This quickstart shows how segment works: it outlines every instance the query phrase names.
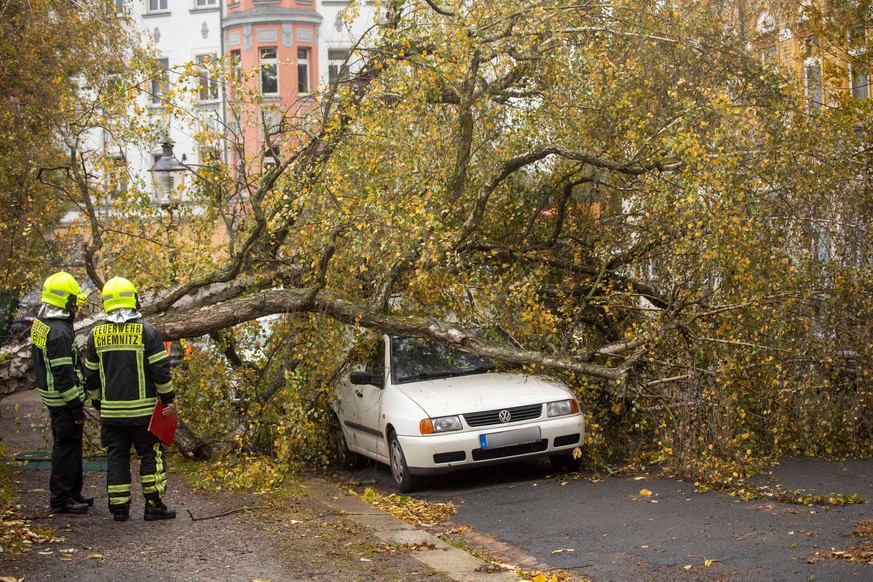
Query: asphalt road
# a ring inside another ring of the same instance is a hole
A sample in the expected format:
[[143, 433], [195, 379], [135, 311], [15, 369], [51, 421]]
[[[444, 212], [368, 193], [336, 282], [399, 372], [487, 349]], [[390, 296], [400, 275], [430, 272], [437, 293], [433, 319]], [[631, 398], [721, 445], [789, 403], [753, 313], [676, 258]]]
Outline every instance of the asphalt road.
[[[863, 539], [850, 535], [860, 521], [873, 520], [873, 504], [815, 507], [767, 501], [746, 501], [718, 492], [698, 493], [692, 483], [641, 475], [596, 479], [594, 474], [554, 475], [547, 461], [462, 472], [445, 478], [431, 479], [415, 497], [456, 504], [455, 524], [472, 528], [468, 535], [489, 538], [518, 550], [518, 555], [532, 557], [540, 569], [557, 568], [597, 582], [642, 580], [796, 581], [835, 582], [873, 580], [873, 565], [853, 563], [842, 559], [821, 559], [815, 553], [849, 549]], [[760, 485], [780, 483], [789, 490], [801, 488], [811, 493], [859, 494], [873, 502], [873, 460], [836, 462], [799, 459], [787, 459], [755, 479]], [[395, 492], [387, 468], [370, 464], [362, 470], [343, 474], [367, 482], [386, 493]]]

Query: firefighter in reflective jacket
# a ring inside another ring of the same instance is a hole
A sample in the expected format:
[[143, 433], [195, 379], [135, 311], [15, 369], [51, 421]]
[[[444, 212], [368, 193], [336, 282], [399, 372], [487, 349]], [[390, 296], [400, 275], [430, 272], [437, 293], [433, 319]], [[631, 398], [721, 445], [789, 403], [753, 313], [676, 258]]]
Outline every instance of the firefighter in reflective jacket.
[[94, 502], [93, 497], [83, 497], [82, 492], [83, 483], [82, 454], [83, 427], [86, 417], [83, 406], [85, 401], [84, 384], [79, 351], [75, 338], [73, 323], [80, 302], [85, 302], [79, 285], [68, 272], [57, 272], [45, 280], [41, 297], [43, 305], [39, 317], [33, 321], [30, 333], [32, 344], [32, 359], [36, 382], [42, 400], [50, 412], [53, 442], [50, 484], [50, 502], [53, 512], [78, 514], [85, 513]]
[[168, 355], [158, 329], [141, 319], [138, 294], [133, 284], [125, 278], [114, 277], [105, 284], [102, 293], [107, 322], [93, 327], [88, 340], [85, 364], [87, 392], [100, 412], [102, 445], [108, 449], [107, 485], [110, 511], [116, 521], [126, 521], [129, 517], [131, 495], [130, 450], [132, 444], [140, 458], [140, 478], [145, 501], [144, 520], [172, 519], [177, 515], [163, 503], [167, 481], [164, 449], [159, 440], [147, 430], [158, 397], [166, 406], [165, 415], [175, 412], [173, 404], [174, 395]]

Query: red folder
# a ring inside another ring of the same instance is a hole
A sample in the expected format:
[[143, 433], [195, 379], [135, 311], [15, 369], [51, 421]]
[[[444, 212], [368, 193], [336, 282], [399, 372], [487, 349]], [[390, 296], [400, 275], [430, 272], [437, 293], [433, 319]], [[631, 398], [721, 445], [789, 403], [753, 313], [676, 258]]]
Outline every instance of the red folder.
[[163, 416], [163, 411], [166, 406], [158, 398], [147, 429], [163, 443], [168, 446], [172, 445], [173, 440], [178, 423], [178, 418], [176, 414], [172, 413], [167, 416]]

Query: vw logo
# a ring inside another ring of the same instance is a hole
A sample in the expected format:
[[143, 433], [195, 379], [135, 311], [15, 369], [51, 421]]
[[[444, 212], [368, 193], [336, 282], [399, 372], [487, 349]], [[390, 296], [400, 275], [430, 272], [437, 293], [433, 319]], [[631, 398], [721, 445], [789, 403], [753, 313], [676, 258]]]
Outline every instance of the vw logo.
[[511, 421], [511, 414], [509, 410], [503, 410], [498, 413], [498, 418], [501, 422], [506, 423]]

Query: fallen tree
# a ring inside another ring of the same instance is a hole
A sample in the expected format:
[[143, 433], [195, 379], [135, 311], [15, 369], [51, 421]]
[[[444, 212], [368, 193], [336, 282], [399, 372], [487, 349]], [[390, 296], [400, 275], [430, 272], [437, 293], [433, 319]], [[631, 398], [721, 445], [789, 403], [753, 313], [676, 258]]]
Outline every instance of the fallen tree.
[[[287, 366], [275, 359], [259, 370], [250, 398], [284, 382], [295, 394], [274, 390], [285, 404], [307, 391], [295, 404], [312, 413], [333, 372], [314, 370], [328, 349], [310, 328], [324, 319], [355, 329], [430, 337], [475, 353], [561, 375], [574, 387], [592, 417], [590, 447], [609, 448], [603, 427], [642, 433], [689, 471], [708, 449], [738, 465], [773, 451], [819, 450], [825, 436], [841, 450], [869, 449], [869, 422], [847, 422], [871, 401], [866, 363], [847, 376], [848, 360], [870, 362], [870, 330], [859, 324], [858, 313], [870, 313], [869, 208], [859, 173], [870, 164], [855, 126], [870, 122], [860, 108], [809, 116], [798, 86], [745, 51], [744, 33], [722, 3], [698, 2], [677, 9], [650, 2], [627, 2], [608, 10], [596, 3], [491, 1], [487, 6], [393, 0], [354, 51], [347, 78], [321, 95], [318, 109], [287, 103], [268, 135], [270, 165], [232, 129], [258, 123], [260, 100], [226, 62], [214, 65], [231, 100], [223, 135], [191, 129], [209, 145], [227, 139], [227, 152], [244, 152], [233, 165], [217, 160], [192, 168], [193, 183], [166, 223], [160, 210], [133, 186], [115, 202], [118, 212], [103, 212], [108, 194], [91, 158], [74, 149], [67, 164], [53, 170], [52, 179], [82, 212], [85, 271], [96, 287], [113, 274], [125, 274], [147, 293], [143, 311], [169, 340], [225, 332], [268, 315], [289, 314]], [[22, 350], [12, 350], [1, 373], [6, 393], [26, 385]], [[243, 427], [233, 418], [226, 433], [256, 440], [247, 416]], [[501, 342], [475, 331], [490, 328], [507, 330], [515, 342]], [[331, 330], [320, 339], [339, 344], [349, 338]], [[177, 115], [183, 104], [167, 103], [167, 113]], [[216, 398], [237, 398], [232, 385]]]

